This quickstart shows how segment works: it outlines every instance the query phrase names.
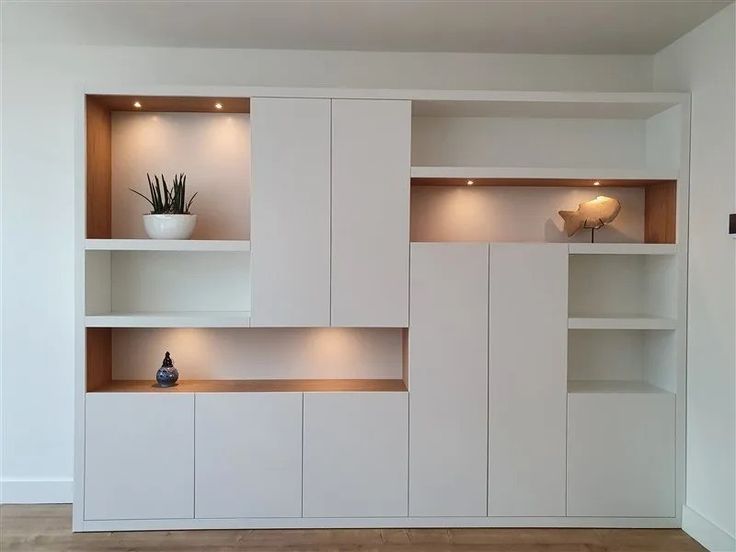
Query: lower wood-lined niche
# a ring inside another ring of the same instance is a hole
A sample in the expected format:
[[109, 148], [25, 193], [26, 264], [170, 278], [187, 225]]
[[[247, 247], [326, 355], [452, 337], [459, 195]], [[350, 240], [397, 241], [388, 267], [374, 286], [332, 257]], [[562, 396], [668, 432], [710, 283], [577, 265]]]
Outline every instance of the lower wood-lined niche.
[[561, 210], [576, 210], [579, 204], [603, 194], [618, 199], [622, 206], [621, 212], [612, 223], [595, 232], [595, 242], [604, 243], [676, 243], [676, 180], [601, 180], [599, 186], [593, 186], [591, 180], [565, 179], [431, 178], [412, 178], [411, 195], [411, 240], [417, 242], [453, 241], [512, 242], [591, 242], [591, 230], [585, 229], [569, 238], [563, 230], [563, 221], [557, 212]]
[[[405, 342], [406, 329], [388, 328], [87, 328], [87, 392], [243, 392], [298, 391], [406, 391]], [[175, 388], [163, 389], [155, 386], [155, 374], [166, 351], [170, 352], [180, 375], [179, 383]]]

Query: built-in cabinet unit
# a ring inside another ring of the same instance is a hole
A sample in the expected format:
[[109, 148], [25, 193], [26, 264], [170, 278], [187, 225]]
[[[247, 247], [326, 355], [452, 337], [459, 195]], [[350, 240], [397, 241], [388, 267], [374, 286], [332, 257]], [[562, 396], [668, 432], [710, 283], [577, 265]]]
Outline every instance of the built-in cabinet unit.
[[488, 244], [471, 244], [427, 243], [412, 245], [411, 264], [411, 314], [409, 340], [410, 408], [409, 458], [409, 513], [413, 516], [485, 516], [487, 511], [488, 425]]
[[647, 384], [625, 383], [600, 384], [578, 383], [570, 386], [568, 410], [568, 476], [567, 513], [572, 516], [671, 517], [675, 515], [675, 395]]
[[252, 278], [252, 326], [330, 326], [330, 162], [331, 156], [330, 133], [330, 101], [325, 99], [256, 98], [252, 102], [253, 143], [252, 148], [252, 226], [251, 230], [253, 267]]
[[508, 516], [565, 516], [567, 370], [567, 327], [568, 252], [565, 244], [494, 244], [490, 246], [489, 403], [488, 507], [489, 515]]
[[[80, 531], [294, 527], [593, 526], [680, 527], [684, 485], [684, 409], [688, 196], [689, 98], [683, 94], [206, 88], [207, 96], [87, 94], [79, 110], [86, 115], [79, 138], [76, 443], [74, 529]], [[192, 240], [146, 240], [141, 216], [147, 204], [127, 188], [145, 191], [147, 174], [185, 172], [198, 220]], [[601, 194], [619, 199], [619, 217], [602, 229], [566, 236], [559, 214]], [[181, 374], [175, 387], [159, 388], [152, 378], [168, 350]]]
[[166, 396], [136, 393], [89, 394], [86, 399], [84, 506], [84, 520], [125, 520], [194, 518], [194, 468], [195, 464], [194, 429], [194, 394], [186, 393]]
[[305, 517], [339, 518], [344, 517], [386, 517], [407, 515], [407, 440], [408, 436], [407, 397], [406, 393], [313, 393], [305, 395], [304, 410], [304, 476], [303, 513]]
[[283, 517], [301, 517], [302, 433], [302, 407], [303, 397], [301, 393], [265, 393], [199, 393], [195, 395], [195, 517], [200, 518]]
[[407, 101], [337, 99], [332, 101], [332, 126], [331, 325], [336, 326], [383, 327], [406, 327], [408, 323], [409, 241], [409, 197], [411, 130], [411, 103]]

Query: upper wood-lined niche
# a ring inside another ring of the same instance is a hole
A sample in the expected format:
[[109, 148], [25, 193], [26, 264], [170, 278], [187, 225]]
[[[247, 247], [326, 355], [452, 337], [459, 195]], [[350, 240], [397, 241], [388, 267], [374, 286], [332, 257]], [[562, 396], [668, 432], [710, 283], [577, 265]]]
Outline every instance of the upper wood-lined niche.
[[[86, 95], [85, 100], [86, 158], [86, 237], [93, 239], [128, 238], [141, 238], [145, 235], [131, 235], [128, 229], [116, 231], [113, 213], [120, 204], [116, 202], [116, 194], [113, 188], [116, 152], [114, 148], [115, 122], [135, 112], [145, 113], [153, 116], [160, 115], [159, 120], [166, 121], [172, 118], [169, 114], [204, 114], [211, 118], [217, 114], [241, 115], [250, 113], [250, 98], [217, 97], [155, 96], [107, 95]], [[136, 172], [136, 186], [146, 193], [145, 173], [167, 172], [169, 166], [177, 166], [176, 172], [188, 172], [188, 167], [174, 158], [171, 162], [155, 163]], [[196, 228], [194, 238], [211, 239], [245, 239], [249, 237], [247, 229], [222, 229], [226, 223], [218, 219], [217, 228], [207, 233], [212, 235], [198, 235]], [[249, 212], [249, 185], [247, 178], [239, 195], [247, 194], [240, 212]], [[249, 174], [250, 149], [242, 153], [245, 165], [242, 172]], [[239, 203], [232, 197], [226, 197], [230, 213], [234, 211], [233, 205]], [[120, 155], [130, 161], [139, 158], [127, 151]], [[199, 194], [194, 207], [202, 207], [205, 195]], [[132, 213], [121, 213], [117, 220], [130, 219]], [[223, 190], [217, 190], [210, 198], [220, 197]], [[154, 149], [162, 149], [168, 145], [156, 143]], [[223, 171], [211, 171], [221, 180]], [[193, 179], [189, 174], [188, 191], [192, 188]], [[219, 207], [210, 205], [204, 210], [213, 211]], [[142, 204], [139, 212], [136, 208], [135, 215], [146, 211]], [[196, 226], [200, 229], [204, 221], [200, 219]], [[214, 223], [216, 217], [208, 217]], [[127, 197], [124, 202], [127, 210]]]
[[556, 212], [560, 210], [575, 210], [580, 202], [591, 200], [597, 195], [607, 195], [618, 199], [622, 205], [622, 212], [612, 224], [596, 232], [596, 242], [676, 244], [677, 181], [645, 178], [624, 179], [541, 178], [476, 177], [470, 171], [466, 176], [438, 177], [424, 176], [411, 178], [411, 241], [533, 241], [566, 242], [590, 241], [590, 230], [583, 230], [570, 239], [562, 232], [562, 221]]

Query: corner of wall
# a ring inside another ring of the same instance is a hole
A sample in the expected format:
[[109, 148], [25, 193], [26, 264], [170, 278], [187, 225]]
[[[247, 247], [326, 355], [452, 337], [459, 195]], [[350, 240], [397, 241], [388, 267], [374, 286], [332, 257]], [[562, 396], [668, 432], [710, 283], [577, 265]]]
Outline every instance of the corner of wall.
[[734, 538], [686, 505], [684, 505], [682, 515], [682, 529], [688, 534], [711, 552], [733, 552], [736, 548], [736, 540]]

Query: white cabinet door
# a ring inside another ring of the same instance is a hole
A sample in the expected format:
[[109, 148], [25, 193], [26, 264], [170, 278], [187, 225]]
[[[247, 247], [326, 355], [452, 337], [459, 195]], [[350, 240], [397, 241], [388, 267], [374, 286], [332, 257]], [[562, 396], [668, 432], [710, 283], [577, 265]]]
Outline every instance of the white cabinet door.
[[567, 244], [491, 244], [490, 249], [490, 296], [489, 427], [489, 516], [565, 516], [566, 448], [568, 257]]
[[339, 393], [305, 393], [304, 402], [303, 516], [308, 517], [383, 517], [407, 515], [407, 433], [408, 429], [407, 394], [399, 392], [343, 392]]
[[180, 393], [92, 393], [86, 395], [85, 478], [85, 496], [84, 519], [89, 520], [156, 519], [192, 518], [194, 506], [194, 398], [192, 394]]
[[658, 393], [570, 393], [568, 405], [568, 516], [671, 517], [675, 515], [675, 398], [673, 394], [662, 392]]
[[252, 155], [251, 254], [252, 326], [329, 326], [330, 308], [330, 99], [254, 98], [251, 102]]
[[206, 393], [196, 395], [195, 435], [196, 467], [195, 480], [196, 518], [295, 517], [301, 516], [302, 416], [302, 393]]
[[411, 244], [411, 285], [409, 347], [410, 429], [410, 458], [409, 511], [411, 516], [486, 516], [487, 483], [488, 267], [488, 246], [484, 244], [426, 244]]
[[360, 100], [341, 99], [332, 101], [332, 326], [406, 327], [408, 322], [410, 149], [411, 145], [411, 103], [403, 100]]

